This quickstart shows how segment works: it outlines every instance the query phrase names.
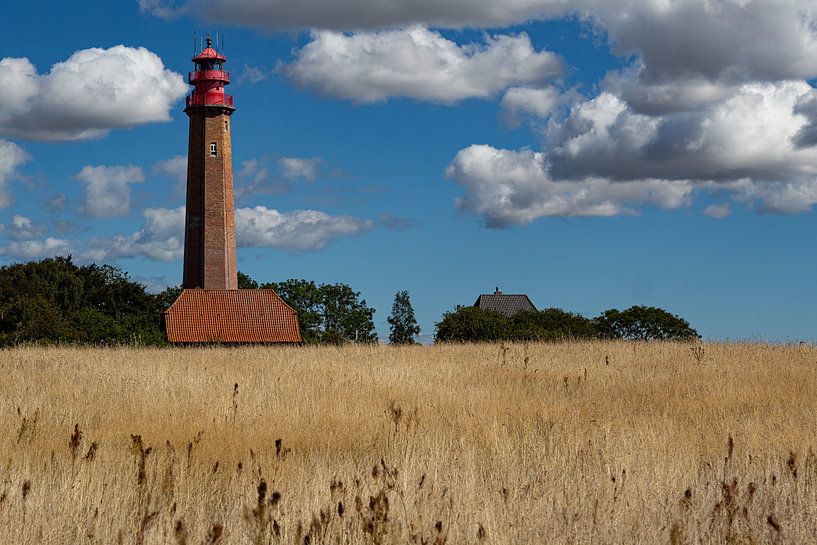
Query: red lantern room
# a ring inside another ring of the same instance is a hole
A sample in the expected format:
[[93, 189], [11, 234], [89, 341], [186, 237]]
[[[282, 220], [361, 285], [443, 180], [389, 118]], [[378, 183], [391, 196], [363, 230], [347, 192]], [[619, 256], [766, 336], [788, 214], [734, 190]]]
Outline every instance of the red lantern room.
[[192, 59], [196, 66], [194, 71], [189, 73], [189, 83], [196, 87], [191, 95], [187, 97], [186, 106], [215, 106], [223, 108], [233, 109], [233, 96], [225, 94], [224, 87], [230, 83], [230, 73], [223, 70], [223, 65], [228, 59], [212, 47], [212, 40], [208, 34], [206, 41], [206, 48]]

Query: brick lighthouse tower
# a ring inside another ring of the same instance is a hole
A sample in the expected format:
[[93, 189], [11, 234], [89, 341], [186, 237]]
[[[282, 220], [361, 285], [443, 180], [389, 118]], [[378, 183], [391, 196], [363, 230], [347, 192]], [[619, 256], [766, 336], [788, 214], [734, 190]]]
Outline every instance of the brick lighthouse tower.
[[189, 135], [183, 288], [226, 289], [237, 289], [236, 250], [230, 120], [234, 110], [232, 97], [225, 94], [224, 87], [230, 83], [230, 73], [222, 70], [227, 58], [213, 49], [211, 40], [208, 35], [205, 48], [192, 59], [196, 69], [189, 74], [189, 82], [196, 87], [187, 98], [185, 112], [189, 117]]
[[189, 118], [189, 135], [183, 282], [181, 295], [165, 312], [165, 324], [169, 342], [198, 344], [205, 343], [298, 343], [302, 341], [296, 312], [271, 289], [238, 289], [231, 135], [231, 117], [234, 111], [233, 98], [225, 94], [224, 87], [230, 83], [230, 74], [223, 69], [226, 58], [213, 44], [208, 34], [205, 47], [192, 58], [196, 68], [189, 75], [189, 83], [195, 87], [186, 100], [185, 112]]

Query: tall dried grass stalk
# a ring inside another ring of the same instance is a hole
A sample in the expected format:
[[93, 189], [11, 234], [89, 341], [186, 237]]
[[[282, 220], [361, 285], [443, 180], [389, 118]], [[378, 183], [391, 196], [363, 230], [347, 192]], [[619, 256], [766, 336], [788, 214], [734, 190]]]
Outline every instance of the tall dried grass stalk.
[[691, 348], [688, 344], [575, 343], [552, 345], [200, 349], [172, 350], [19, 348], [0, 353], [0, 543], [289, 544], [604, 543], [817, 543], [817, 349], [810, 347], [717, 344]]

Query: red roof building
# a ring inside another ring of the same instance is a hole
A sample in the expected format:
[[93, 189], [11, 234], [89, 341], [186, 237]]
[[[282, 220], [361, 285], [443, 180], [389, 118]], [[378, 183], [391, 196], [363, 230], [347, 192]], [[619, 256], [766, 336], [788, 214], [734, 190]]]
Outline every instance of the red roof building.
[[281, 343], [302, 343], [297, 314], [286, 302], [272, 290], [252, 289], [231, 290], [185, 289], [179, 297], [165, 312], [165, 321], [168, 340], [174, 343], [248, 343], [252, 344]]

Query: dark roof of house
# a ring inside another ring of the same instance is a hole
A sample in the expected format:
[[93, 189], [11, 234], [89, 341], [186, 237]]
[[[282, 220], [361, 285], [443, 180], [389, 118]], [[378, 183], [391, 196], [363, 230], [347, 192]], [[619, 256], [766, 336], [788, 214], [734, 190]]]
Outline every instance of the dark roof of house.
[[501, 294], [484, 294], [479, 296], [474, 305], [476, 307], [483, 309], [488, 309], [497, 311], [509, 316], [511, 316], [521, 311], [535, 311], [537, 310], [526, 294], [510, 295]]
[[272, 290], [230, 290], [184, 289], [178, 299], [164, 312], [168, 341], [175, 343], [298, 343], [302, 341], [296, 312]]

